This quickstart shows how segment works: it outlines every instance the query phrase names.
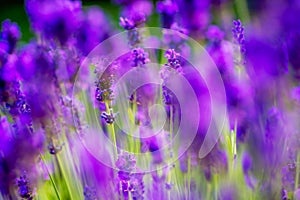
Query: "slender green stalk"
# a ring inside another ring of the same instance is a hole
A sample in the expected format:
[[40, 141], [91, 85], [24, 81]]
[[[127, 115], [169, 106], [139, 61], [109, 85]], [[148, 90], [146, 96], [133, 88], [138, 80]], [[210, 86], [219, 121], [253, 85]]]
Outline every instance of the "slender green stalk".
[[[173, 137], [173, 108], [171, 104], [170, 107], [170, 113], [169, 126], [170, 124], [169, 133], [169, 138], [170, 136], [169, 140], [170, 144], [169, 142], [169, 151], [173, 151], [172, 148], [171, 144]], [[170, 168], [170, 170], [168, 174], [168, 182], [170, 185], [172, 181], [172, 177], [173, 169], [171, 168], [172, 162], [172, 158], [169, 159], [171, 160], [169, 164]], [[168, 190], [168, 199], [171, 199], [171, 192], [172, 191]]]
[[299, 182], [299, 176], [300, 168], [299, 170], [300, 166], [299, 164], [300, 160], [300, 152], [297, 153], [296, 169], [295, 184], [294, 188], [295, 186], [295, 192], [298, 188]]
[[61, 157], [60, 159], [58, 155], [57, 158], [57, 162], [59, 169], [60, 169], [65, 180], [65, 181], [68, 191], [69, 194], [71, 199], [76, 199], [72, 197], [74, 196], [73, 195], [71, 187], [68, 182], [67, 176], [66, 172], [67, 173], [64, 167], [63, 168]]
[[[116, 159], [118, 157], [117, 146], [116, 137], [115, 133], [114, 124], [110, 124], [112, 125], [107, 125], [107, 128], [111, 131], [109, 131], [111, 135], [111, 139], [113, 140], [114, 148], [114, 154]], [[111, 115], [114, 113], [111, 113], [109, 102], [106, 101], [105, 103], [106, 107], [106, 112], [109, 114], [107, 115]]]
[[190, 193], [191, 179], [191, 157], [192, 156], [188, 155], [188, 167], [187, 178], [188, 188], [187, 189], [188, 199], [190, 199]]
[[50, 179], [51, 183], [53, 186], [56, 196], [58, 200], [61, 200], [57, 187], [48, 169], [46, 165], [46, 163], [41, 153], [39, 153], [40, 156], [43, 162], [43, 163], [45, 166], [46, 171]]
[[250, 16], [248, 8], [247, 1], [245, 0], [235, 0], [235, 4], [237, 9], [237, 13], [239, 17], [242, 21], [248, 21], [250, 20]]

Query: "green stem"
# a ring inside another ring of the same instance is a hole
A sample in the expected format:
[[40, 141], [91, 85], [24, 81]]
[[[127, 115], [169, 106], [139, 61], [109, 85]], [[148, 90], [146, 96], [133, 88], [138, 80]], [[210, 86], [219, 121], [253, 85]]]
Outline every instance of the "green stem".
[[236, 7], [237, 9], [237, 13], [239, 17], [242, 21], [248, 21], [250, 20], [250, 16], [248, 8], [247, 1], [245, 0], [235, 0]]
[[187, 189], [188, 195], [188, 199], [190, 199], [190, 192], [191, 178], [191, 158], [189, 154], [188, 157], [188, 168], [187, 177], [188, 181], [187, 179], [188, 183], [188, 191]]
[[[117, 148], [116, 136], [115, 133], [114, 124], [110, 124], [112, 125], [108, 125], [107, 128], [111, 131], [109, 131], [111, 135], [111, 139], [113, 140], [114, 148], [114, 155], [116, 159], [118, 155]], [[108, 114], [109, 115], [113, 114], [112, 112], [111, 114], [109, 102], [105, 102], [106, 107], [106, 111]]]
[[299, 168], [300, 164], [299, 166], [300, 158], [300, 152], [297, 153], [296, 169], [295, 184], [294, 188], [295, 186], [295, 192], [298, 188], [299, 182], [299, 171], [300, 169]]
[[57, 187], [48, 169], [46, 165], [46, 163], [41, 153], [39, 154], [45, 166], [45, 168], [52, 184], [56, 195], [58, 200], [60, 200], [61, 199], [59, 195]]

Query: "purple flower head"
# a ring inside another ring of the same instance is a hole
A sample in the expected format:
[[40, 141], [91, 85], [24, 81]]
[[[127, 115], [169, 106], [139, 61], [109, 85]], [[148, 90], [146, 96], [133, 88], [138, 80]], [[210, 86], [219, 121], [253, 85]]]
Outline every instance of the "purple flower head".
[[239, 198], [238, 197], [238, 193], [236, 187], [233, 185], [225, 185], [220, 189], [219, 193], [218, 200], [230, 200], [241, 199]]
[[281, 200], [288, 200], [288, 194], [287, 190], [286, 190], [283, 188], [282, 187], [281, 194]]
[[299, 103], [300, 106], [300, 86], [297, 87], [293, 88], [291, 92], [291, 98], [295, 101]]
[[113, 124], [115, 120], [115, 115], [112, 113], [109, 114], [105, 112], [102, 112], [101, 116], [102, 120], [103, 118], [107, 124]]
[[[286, 53], [287, 55], [288, 60], [292, 68], [291, 72], [296, 79], [300, 80], [300, 59], [298, 55], [299, 55], [300, 41], [300, 31], [298, 32], [291, 33], [288, 37], [287, 35], [286, 43], [286, 47], [287, 48], [283, 49], [283, 53]], [[287, 63], [286, 66], [288, 65]]]
[[12, 22], [8, 19], [2, 22], [2, 27], [1, 34], [0, 38], [8, 42], [9, 46], [8, 54], [13, 52], [15, 48], [17, 43], [21, 37], [21, 33], [18, 25], [17, 24]]
[[120, 26], [124, 28], [126, 30], [131, 30], [137, 27], [136, 26], [136, 25], [133, 20], [126, 18], [120, 17]]
[[164, 0], [166, 1], [161, 1], [157, 3], [157, 10], [161, 15], [162, 27], [165, 28], [170, 28], [174, 21], [175, 15], [178, 11], [178, 7], [176, 3], [171, 1], [172, 0]]
[[176, 70], [180, 70], [181, 68], [181, 63], [179, 59], [180, 54], [178, 53], [173, 49], [168, 49], [165, 54], [165, 56], [168, 60], [167, 66], [172, 68]]
[[40, 78], [44, 79], [44, 81], [46, 81], [53, 78], [55, 68], [52, 57], [50, 55], [46, 48], [39, 46], [35, 44], [29, 44], [23, 48], [19, 56], [18, 64], [17, 68], [21, 76], [24, 80], [32, 81], [33, 80], [37, 80]]
[[251, 78], [257, 79], [258, 78], [262, 78], [264, 82], [268, 77], [273, 78], [281, 76], [287, 72], [287, 57], [282, 45], [277, 42], [274, 38], [267, 33], [259, 33], [252, 31], [249, 35], [246, 41], [245, 45], [247, 50], [246, 57], [247, 66], [251, 68], [255, 72]]
[[133, 200], [134, 199], [138, 200], [142, 200], [144, 199], [143, 194], [144, 196], [144, 183], [142, 179], [143, 177], [139, 174], [134, 174], [133, 178], [131, 178], [130, 183], [129, 189], [131, 192]]
[[295, 185], [296, 169], [296, 165], [292, 165], [290, 164], [286, 166], [284, 166], [281, 170], [281, 182], [285, 189], [289, 191], [291, 191], [293, 190]]
[[266, 124], [266, 139], [271, 142], [276, 142], [276, 139], [278, 139], [278, 133], [280, 133], [283, 129], [283, 123], [282, 114], [279, 109], [275, 108], [277, 107], [273, 107], [268, 111], [267, 115]]
[[247, 173], [251, 170], [252, 166], [252, 160], [250, 156], [246, 151], [243, 155], [242, 160], [242, 165], [244, 174], [249, 174]]
[[151, 15], [152, 11], [152, 4], [150, 1], [146, 0], [141, 0], [137, 1], [133, 1], [132, 3], [125, 7], [122, 13], [123, 16], [126, 16], [133, 21], [136, 25], [137, 26], [142, 25], [146, 20], [149, 15]]
[[6, 41], [0, 41], [0, 67], [2, 67], [5, 63], [6, 62], [9, 50], [9, 43]]
[[120, 17], [120, 26], [121, 26], [126, 30], [128, 31], [127, 35], [128, 43], [130, 46], [131, 47], [135, 47], [140, 43], [141, 39], [140, 35], [138, 31], [137, 27], [143, 23], [145, 21], [136, 21], [135, 19], [131, 18], [126, 18]]
[[113, 98], [113, 90], [111, 89], [112, 85], [112, 81], [109, 77], [105, 78], [103, 77], [96, 83], [95, 98], [98, 102], [100, 102], [111, 101]]
[[148, 57], [148, 53], [143, 50], [145, 49], [137, 47], [139, 48], [134, 48], [131, 52], [130, 60], [132, 61], [132, 66], [134, 67], [138, 67], [138, 66], [142, 67], [143, 66], [147, 63], [151, 61], [150, 60]]
[[204, 166], [204, 169], [208, 170], [209, 168], [210, 172], [211, 173], [219, 173], [227, 171], [228, 166], [227, 165], [227, 156], [225, 152], [226, 151], [220, 150], [220, 149], [217, 145], [206, 157], [201, 160], [200, 159], [200, 164]]
[[219, 42], [224, 39], [225, 34], [224, 33], [218, 26], [213, 25], [209, 26], [209, 27], [206, 33], [206, 38], [211, 41]]
[[210, 0], [201, 0], [203, 1], [196, 0], [192, 0], [188, 1], [184, 0], [174, 0], [180, 9], [179, 10], [180, 21], [179, 21], [183, 26], [185, 28], [190, 32], [192, 36], [199, 37], [203, 37], [203, 31], [206, 29], [211, 17], [210, 14]]
[[240, 46], [240, 51], [241, 53], [245, 53], [246, 49], [245, 50], [245, 45], [244, 30], [244, 26], [243, 26], [241, 21], [238, 19], [239, 20], [234, 20], [233, 22], [233, 26], [232, 31], [235, 42]]
[[[176, 22], [172, 24], [170, 28], [173, 31], [167, 30], [163, 30], [163, 38], [164, 42], [169, 48], [174, 49], [179, 52], [180, 52], [184, 55], [188, 55], [189, 54], [189, 50], [186, 45], [185, 42], [187, 40], [188, 30], [178, 25]], [[180, 33], [177, 33], [178, 32]]]
[[86, 55], [95, 47], [101, 42], [109, 37], [109, 36], [111, 32], [111, 27], [109, 23], [107, 18], [101, 9], [97, 7], [90, 7], [84, 14], [84, 15], [79, 28], [75, 35], [76, 39], [76, 46], [81, 50], [84, 55]]
[[56, 0], [52, 1], [48, 0], [42, 1], [26, 0], [26, 10], [31, 22], [31, 24], [34, 30], [42, 34], [42, 36], [49, 40], [53, 40], [58, 41], [61, 45], [65, 45], [73, 34], [74, 34], [78, 27], [79, 23], [81, 5], [80, 1], [70, 1], [68, 0], [64, 1]]
[[85, 186], [84, 191], [84, 199], [87, 200], [95, 200], [99, 199], [97, 197], [96, 190], [94, 188], [87, 186]]
[[19, 190], [19, 194], [21, 198], [29, 200], [32, 200], [33, 198], [33, 193], [30, 187], [29, 181], [28, 180], [25, 174], [24, 175], [19, 177], [16, 181], [17, 181], [17, 185]]
[[11, 54], [7, 56], [6, 63], [5, 63], [2, 69], [2, 78], [7, 81], [10, 82], [19, 79], [19, 75], [16, 69], [17, 69], [17, 65], [18, 59], [17, 55], [13, 54]]
[[132, 154], [125, 152], [123, 154], [119, 155], [118, 159], [116, 163], [116, 167], [120, 170], [122, 171], [126, 171], [130, 172], [134, 170], [135, 170], [136, 166], [136, 160], [133, 154]]

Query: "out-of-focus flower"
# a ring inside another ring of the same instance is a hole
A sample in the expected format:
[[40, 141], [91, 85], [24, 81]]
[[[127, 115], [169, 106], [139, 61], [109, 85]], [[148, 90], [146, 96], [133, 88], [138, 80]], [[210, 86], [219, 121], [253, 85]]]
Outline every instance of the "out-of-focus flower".
[[237, 190], [236, 187], [233, 185], [226, 185], [222, 186], [219, 192], [218, 200], [232, 200], [239, 199], [238, 196], [238, 192], [235, 191]]
[[116, 167], [119, 169], [118, 173], [117, 188], [119, 192], [119, 193], [124, 199], [128, 199], [129, 197], [129, 193], [131, 193], [132, 198], [135, 199], [139, 200], [143, 199], [144, 187], [143, 178], [143, 174], [138, 172], [136, 166], [136, 162], [135, 157], [131, 154], [125, 152], [118, 156], [119, 157], [116, 163]]
[[153, 6], [151, 2], [147, 0], [141, 0], [137, 1], [134, 1], [126, 6], [124, 8], [121, 15], [126, 16], [130, 19], [138, 26], [142, 24], [146, 21], [147, 17], [151, 15]]
[[192, 36], [199, 38], [200, 36], [200, 38], [204, 36], [204, 31], [207, 27], [211, 17], [210, 14], [210, 4], [209, 6], [210, 1], [208, 0], [201, 1], [195, 0], [188, 1], [182, 0], [175, 0], [176, 3], [180, 9], [179, 10], [179, 23], [190, 32]]
[[205, 167], [203, 168], [210, 171], [209, 173], [222, 173], [226, 172], [228, 168], [227, 163], [227, 157], [226, 153], [217, 146], [215, 146], [211, 152], [204, 158], [201, 161], [200, 159], [200, 164]]
[[120, 17], [120, 26], [124, 28], [124, 29], [128, 31], [127, 35], [128, 39], [128, 43], [131, 47], [135, 47], [136, 46], [140, 43], [141, 39], [141, 37], [139, 33], [137, 28], [139, 24], [135, 24], [137, 23], [132, 20], [127, 18]]
[[245, 47], [247, 51], [245, 55], [247, 67], [248, 67], [250, 72], [254, 71], [255, 74], [250, 73], [251, 78], [257, 79], [261, 78], [266, 81], [266, 76], [271, 77], [277, 77], [282, 75], [287, 72], [287, 57], [285, 52], [281, 45], [276, 41], [274, 41], [274, 38], [267, 34], [263, 33], [258, 33], [254, 31], [249, 32], [246, 42], [245, 40]]
[[61, 45], [65, 45], [74, 34], [78, 27], [81, 13], [81, 1], [68, 1], [70, 0], [62, 1], [57, 0], [51, 1], [47, 0], [45, 1], [41, 1], [27, 0], [25, 3], [26, 10], [30, 20], [32, 28], [37, 32], [42, 34], [42, 36], [51, 41], [53, 39], [58, 41]]
[[171, 0], [167, 0], [163, 1], [159, 1], [157, 4], [157, 10], [161, 15], [161, 19], [162, 27], [165, 28], [170, 28], [173, 23], [174, 23], [175, 15], [178, 11], [178, 7], [176, 3]]
[[95, 189], [91, 187], [85, 186], [84, 191], [84, 196], [85, 200], [96, 200], [98, 199], [96, 194], [96, 190]]
[[76, 45], [81, 51], [85, 55], [86, 55], [95, 47], [103, 41], [108, 38], [111, 32], [111, 27], [109, 23], [107, 18], [101, 9], [97, 7], [91, 7], [86, 11], [85, 12], [79, 28], [75, 35], [76, 39]]
[[8, 53], [12, 53], [13, 52], [15, 48], [17, 43], [21, 37], [21, 34], [19, 26], [15, 23], [12, 22], [8, 19], [2, 22], [2, 31], [1, 29], [0, 39], [3, 40], [7, 41], [9, 45]]
[[23, 49], [20, 54], [18, 59], [17, 68], [20, 75], [23, 81], [26, 81], [23, 91], [27, 99], [29, 105], [36, 105], [31, 108], [32, 112], [32, 118], [40, 120], [48, 114], [53, 114], [54, 110], [54, 104], [57, 92], [55, 92], [56, 85], [55, 84], [55, 66], [52, 58], [44, 47], [39, 46], [35, 44], [30, 44]]
[[282, 187], [281, 196], [281, 200], [288, 200], [288, 195], [287, 191], [283, 188]]
[[298, 189], [294, 191], [294, 199], [296, 200], [300, 200], [300, 190], [298, 187]]
[[224, 39], [225, 35], [225, 34], [219, 27], [215, 25], [210, 25], [212, 26], [209, 26], [207, 31], [206, 34], [206, 38], [210, 41], [215, 42], [219, 42]]

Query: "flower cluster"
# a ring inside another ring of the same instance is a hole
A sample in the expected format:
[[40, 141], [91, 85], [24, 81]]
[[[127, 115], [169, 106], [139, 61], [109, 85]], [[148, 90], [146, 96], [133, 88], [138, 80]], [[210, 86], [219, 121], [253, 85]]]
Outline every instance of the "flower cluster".
[[245, 46], [244, 30], [244, 26], [243, 26], [241, 21], [238, 19], [239, 20], [234, 20], [233, 22], [233, 26], [232, 30], [233, 36], [236, 42], [240, 47], [241, 54], [242, 53], [244, 53], [246, 51]]
[[144, 49], [140, 48], [134, 48], [131, 53], [130, 61], [131, 59], [132, 61], [132, 66], [135, 67], [142, 66], [149, 62], [150, 62], [150, 61], [148, 57], [148, 53], [145, 52]]
[[[1, 21], [0, 40], [0, 199], [125, 199], [246, 199], [252, 197], [258, 199], [300, 199], [300, 55], [300, 7], [297, 0], [252, 1], [247, 5], [241, 1], [235, 1], [234, 9], [231, 1], [222, 0], [158, 0], [155, 5], [151, 0], [115, 0], [111, 2], [100, 2], [100, 7], [80, 0], [24, 0], [24, 13], [16, 5], [14, 12], [10, 12], [12, 4], [5, 6], [8, 12], [1, 12], [2, 19], [14, 14], [13, 18]], [[110, 37], [121, 30], [125, 31], [125, 39], [115, 40], [124, 33]], [[220, 111], [226, 113], [225, 119], [221, 120], [218, 115]], [[208, 150], [207, 155], [201, 155], [203, 148]], [[150, 63], [159, 63], [157, 67], [146, 65]], [[29, 27], [23, 22], [27, 15]], [[213, 127], [215, 135], [207, 134]], [[141, 28], [145, 27], [161, 26], [163, 28]], [[231, 22], [237, 15], [240, 19]], [[222, 129], [217, 129], [220, 121]]]
[[144, 199], [143, 195], [144, 191], [143, 174], [141, 174], [137, 172], [136, 163], [135, 157], [131, 154], [127, 153], [124, 153], [120, 155], [116, 163], [117, 168], [119, 169], [118, 174], [118, 182], [117, 187], [120, 194], [124, 199], [129, 199], [130, 195], [133, 199], [140, 200]]

